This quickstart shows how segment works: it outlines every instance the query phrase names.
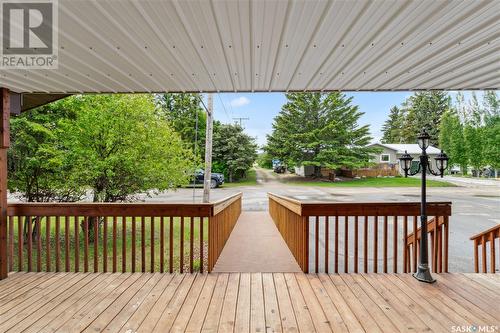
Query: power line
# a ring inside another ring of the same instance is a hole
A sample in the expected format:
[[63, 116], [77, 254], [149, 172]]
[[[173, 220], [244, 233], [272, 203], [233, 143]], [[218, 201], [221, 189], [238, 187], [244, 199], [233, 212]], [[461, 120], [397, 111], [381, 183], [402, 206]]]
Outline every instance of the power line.
[[235, 113], [232, 105], [230, 101], [228, 104], [229, 105], [229, 109], [231, 116], [232, 117]]
[[244, 117], [234, 117], [233, 120], [235, 120], [236, 123], [239, 122], [239, 125], [242, 127], [244, 119], [245, 120], [250, 120], [250, 118]]
[[199, 100], [203, 106], [206, 112], [209, 113], [210, 113], [210, 112], [205, 104], [203, 100], [200, 96], [201, 95], [197, 95], [197, 96]]
[[223, 101], [219, 93], [217, 93], [217, 95], [223, 107], [225, 113], [229, 121], [230, 118], [231, 120], [231, 118], [228, 113], [224, 102]]

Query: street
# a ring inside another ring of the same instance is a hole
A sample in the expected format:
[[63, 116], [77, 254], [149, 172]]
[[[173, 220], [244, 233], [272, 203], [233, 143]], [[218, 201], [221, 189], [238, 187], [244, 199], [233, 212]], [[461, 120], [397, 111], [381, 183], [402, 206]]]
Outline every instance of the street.
[[[469, 238], [475, 234], [494, 226], [500, 223], [500, 181], [475, 179], [461, 178], [457, 181], [452, 177], [446, 180], [454, 183], [459, 187], [446, 187], [428, 188], [428, 201], [452, 201], [452, 214], [450, 221], [449, 267], [450, 272], [473, 272], [473, 245]], [[216, 189], [211, 192], [211, 202], [238, 192], [243, 192], [243, 210], [252, 211], [264, 211], [268, 209], [267, 193], [272, 192], [305, 201], [345, 202], [375, 202], [420, 201], [420, 188], [362, 188], [305, 186], [285, 184], [279, 181], [278, 176], [269, 170], [257, 169], [257, 179], [258, 185]], [[162, 193], [145, 199], [147, 201], [189, 202], [193, 199], [197, 202], [201, 201], [202, 189], [198, 186], [194, 192], [195, 196], [193, 197], [193, 189], [183, 188], [173, 192]]]

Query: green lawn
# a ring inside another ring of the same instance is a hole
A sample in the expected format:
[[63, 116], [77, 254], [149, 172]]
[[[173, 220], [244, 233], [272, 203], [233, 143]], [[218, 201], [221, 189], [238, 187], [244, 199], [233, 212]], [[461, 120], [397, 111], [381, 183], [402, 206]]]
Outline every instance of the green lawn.
[[255, 169], [250, 169], [247, 173], [247, 177], [239, 180], [238, 181], [229, 183], [230, 182], [224, 183], [223, 187], [232, 188], [232, 187], [247, 186], [253, 186], [258, 185], [256, 178], [256, 173]]
[[[75, 236], [75, 222], [74, 217], [69, 217], [69, 252], [66, 248], [65, 238], [66, 230], [65, 218], [61, 216], [59, 240], [56, 237], [55, 218], [51, 218], [50, 246], [51, 270], [55, 270], [56, 256], [56, 244], [60, 243], [60, 264], [61, 270], [65, 269], [66, 252], [68, 252], [71, 271], [75, 270], [76, 259], [75, 254], [76, 245]], [[151, 254], [154, 253], [155, 263], [154, 271], [160, 271], [160, 231], [161, 221], [159, 217], [152, 219], [146, 216], [144, 224], [144, 262], [146, 271], [151, 271]], [[132, 218], [126, 218], [125, 244], [123, 241], [123, 223], [122, 218], [118, 216], [116, 226], [116, 243], [117, 271], [122, 271], [122, 258], [124, 248], [126, 257], [126, 271], [131, 271], [132, 265]], [[40, 225], [40, 246], [35, 236], [32, 240], [32, 257], [31, 270], [36, 272], [38, 259], [40, 260], [42, 272], [46, 270], [47, 247], [46, 218], [43, 218]], [[173, 218], [173, 266], [175, 271], [179, 271], [180, 265], [181, 218]], [[199, 270], [200, 262], [200, 247], [199, 234], [200, 218], [193, 218], [193, 266], [195, 270]], [[142, 223], [141, 218], [136, 218], [135, 262], [136, 271], [141, 271], [142, 267]], [[191, 227], [191, 218], [185, 218], [184, 225], [184, 246], [183, 251], [184, 263], [183, 267], [185, 271], [189, 270]], [[105, 241], [107, 248], [107, 271], [113, 271], [113, 218], [107, 218], [107, 236]], [[18, 218], [14, 216], [13, 221], [13, 271], [18, 270], [19, 259], [18, 254]], [[104, 228], [102, 223], [99, 228], [97, 252], [98, 271], [103, 271], [104, 255]], [[164, 269], [168, 272], [169, 264], [169, 235], [170, 221], [165, 217], [164, 222]], [[80, 226], [78, 239], [79, 259], [79, 271], [84, 271], [85, 239], [83, 231]], [[93, 235], [89, 235], [88, 254], [88, 271], [94, 271], [94, 248]], [[28, 245], [27, 238], [23, 244], [23, 269], [28, 270]], [[207, 258], [208, 219], [204, 218], [204, 258]], [[151, 230], [154, 225], [153, 240]], [[84, 218], [79, 218], [81, 224]], [[41, 251], [37, 251], [39, 246]], [[204, 266], [206, 270], [206, 261]]]
[[[289, 184], [307, 186], [334, 187], [419, 187], [421, 183], [420, 179], [414, 178], [395, 177], [393, 178], [375, 178], [355, 179], [347, 181], [338, 182], [318, 181], [310, 181], [306, 180], [302, 181], [297, 181], [285, 182]], [[448, 182], [432, 180], [427, 180], [427, 186], [432, 187], [451, 187], [456, 186]]]

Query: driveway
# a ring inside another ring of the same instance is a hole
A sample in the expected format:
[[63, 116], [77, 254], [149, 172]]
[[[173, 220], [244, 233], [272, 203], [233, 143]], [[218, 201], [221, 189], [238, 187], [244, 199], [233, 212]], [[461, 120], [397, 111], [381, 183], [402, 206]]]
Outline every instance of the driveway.
[[[500, 187], [492, 180], [486, 183], [474, 183], [467, 186], [435, 188], [428, 188], [428, 201], [452, 201], [452, 216], [450, 220], [450, 234], [449, 261], [450, 271], [473, 272], [473, 246], [469, 238], [473, 235], [496, 225], [500, 223]], [[378, 202], [382, 201], [395, 202], [420, 201], [420, 188], [369, 188], [323, 187], [292, 185], [281, 183], [278, 177], [268, 170], [257, 169], [257, 180], [259, 185], [230, 188], [221, 188], [213, 190], [211, 196], [211, 200], [218, 200], [237, 192], [243, 192], [243, 210], [250, 211], [268, 211], [268, 205], [267, 192], [273, 192], [306, 201], [345, 202]], [[202, 188], [196, 188], [193, 195], [193, 189], [179, 189], [179, 191], [164, 193], [145, 200], [149, 201], [167, 201], [172, 202], [189, 201], [201, 202]]]

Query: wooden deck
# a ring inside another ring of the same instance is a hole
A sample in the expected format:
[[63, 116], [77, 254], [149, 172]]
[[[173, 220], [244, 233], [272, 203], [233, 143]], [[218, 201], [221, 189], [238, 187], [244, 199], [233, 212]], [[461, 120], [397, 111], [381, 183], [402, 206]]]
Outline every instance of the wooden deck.
[[455, 325], [500, 325], [500, 276], [493, 274], [442, 274], [437, 276], [438, 282], [432, 285], [420, 283], [407, 274], [363, 274], [309, 275], [301, 273], [162, 274], [158, 273], [12, 273], [8, 279], [0, 282], [0, 332], [165, 332], [169, 331], [246, 332], [284, 331], [291, 332], [424, 332], [450, 332]]

